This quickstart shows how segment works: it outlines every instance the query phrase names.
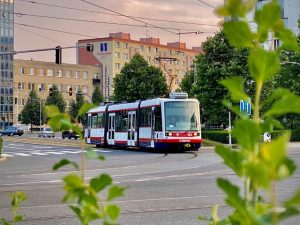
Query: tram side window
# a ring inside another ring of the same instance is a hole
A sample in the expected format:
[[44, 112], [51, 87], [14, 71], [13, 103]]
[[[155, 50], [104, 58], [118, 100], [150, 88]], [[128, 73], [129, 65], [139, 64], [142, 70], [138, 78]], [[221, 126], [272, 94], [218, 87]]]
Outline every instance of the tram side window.
[[143, 127], [151, 127], [151, 123], [152, 115], [151, 116], [152, 109], [150, 108], [142, 108], [140, 111], [140, 126]]
[[161, 111], [161, 107], [155, 107], [155, 131], [162, 131], [162, 120]]
[[93, 129], [94, 128], [103, 128], [104, 126], [104, 117], [103, 113], [96, 113], [98, 114], [93, 114], [91, 120]]
[[128, 115], [127, 111], [121, 111], [117, 112], [115, 117], [116, 127], [116, 131], [119, 132], [126, 132], [128, 129]]
[[96, 128], [97, 126], [98, 115], [97, 114], [93, 114], [92, 116], [92, 120], [91, 118], [92, 122], [91, 126], [92, 125], [91, 127]]

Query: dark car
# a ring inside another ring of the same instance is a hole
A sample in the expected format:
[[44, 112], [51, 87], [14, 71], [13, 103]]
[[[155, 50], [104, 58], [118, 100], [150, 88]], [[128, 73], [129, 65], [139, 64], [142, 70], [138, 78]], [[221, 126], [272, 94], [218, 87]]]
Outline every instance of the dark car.
[[20, 136], [24, 134], [24, 131], [15, 127], [10, 126], [10, 127], [5, 128], [1, 133], [2, 136], [6, 135], [9, 136], [19, 135]]
[[71, 131], [67, 130], [69, 131], [63, 131], [62, 134], [62, 139], [68, 138], [69, 139], [73, 138], [76, 139], [80, 137], [75, 131]]

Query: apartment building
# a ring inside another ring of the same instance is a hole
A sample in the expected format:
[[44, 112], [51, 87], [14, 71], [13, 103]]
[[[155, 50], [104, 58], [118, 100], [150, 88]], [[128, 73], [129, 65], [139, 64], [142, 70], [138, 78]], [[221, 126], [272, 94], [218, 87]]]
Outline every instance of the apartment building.
[[[14, 79], [13, 83], [14, 93], [14, 98], [17, 99], [17, 104], [14, 104], [14, 115], [19, 114], [28, 100], [29, 93], [31, 90], [35, 90], [40, 98], [45, 101], [49, 94], [49, 90], [54, 84], [62, 94], [67, 104], [67, 110], [70, 105], [71, 99], [75, 100], [77, 91], [80, 89], [84, 95], [85, 100], [90, 101], [95, 85], [100, 85], [100, 90], [102, 90], [101, 86], [102, 78], [102, 67], [98, 67], [86, 65], [70, 64], [56, 64], [51, 62], [47, 62], [28, 60], [14, 59]], [[17, 123], [17, 117], [15, 115], [13, 123]], [[72, 88], [72, 96], [69, 95], [70, 88]]]
[[160, 39], [151, 37], [147, 38], [140, 38], [140, 40], [132, 40], [129, 33], [124, 33], [120, 32], [118, 33], [110, 33], [108, 37], [92, 39], [79, 40], [77, 45], [93, 44], [94, 47], [92, 52], [88, 52], [85, 48], [77, 48], [77, 64], [98, 66], [102, 64], [103, 72], [103, 81], [102, 85], [104, 97], [107, 99], [113, 94], [113, 77], [120, 72], [125, 63], [130, 61], [134, 54], [139, 53], [147, 60], [149, 64], [160, 68], [163, 72], [170, 89], [175, 90], [179, 85], [183, 77], [187, 71], [192, 69], [193, 62], [197, 54], [202, 50], [198, 47], [190, 49], [186, 48], [186, 43], [181, 43], [177, 42], [164, 45], [160, 43]]

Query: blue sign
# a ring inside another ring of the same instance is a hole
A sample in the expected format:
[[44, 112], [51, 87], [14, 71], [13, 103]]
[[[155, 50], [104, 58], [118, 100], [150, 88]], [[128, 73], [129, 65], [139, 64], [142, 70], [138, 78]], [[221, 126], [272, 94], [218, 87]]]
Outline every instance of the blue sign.
[[240, 103], [240, 112], [245, 112], [248, 114], [246, 115], [251, 115], [251, 101], [241, 100]]

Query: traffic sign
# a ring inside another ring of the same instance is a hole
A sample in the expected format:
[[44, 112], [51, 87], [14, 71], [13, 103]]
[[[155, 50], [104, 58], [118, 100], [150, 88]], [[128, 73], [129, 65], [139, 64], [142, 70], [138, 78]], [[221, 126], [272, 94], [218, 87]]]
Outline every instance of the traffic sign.
[[251, 101], [241, 100], [240, 103], [240, 112], [245, 112], [248, 114], [246, 115], [251, 115]]

